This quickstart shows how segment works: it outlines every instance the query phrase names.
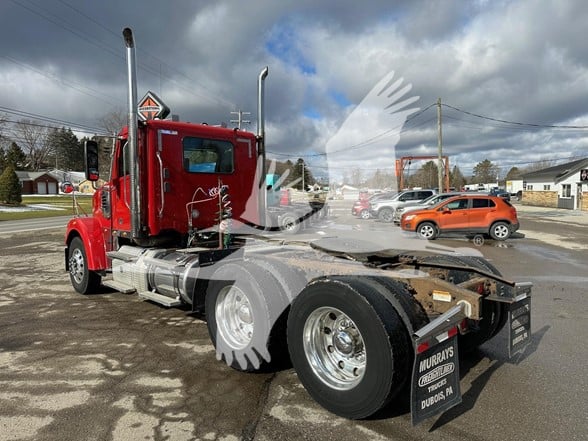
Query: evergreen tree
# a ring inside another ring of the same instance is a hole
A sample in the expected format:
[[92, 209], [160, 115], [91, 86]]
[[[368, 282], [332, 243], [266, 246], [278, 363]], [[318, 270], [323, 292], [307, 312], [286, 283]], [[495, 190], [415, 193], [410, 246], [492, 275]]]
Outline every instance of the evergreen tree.
[[47, 143], [54, 155], [55, 167], [65, 170], [83, 170], [84, 164], [83, 149], [78, 139], [72, 131], [63, 127], [60, 129], [54, 128], [47, 136]]
[[14, 168], [12, 165], [8, 165], [0, 176], [0, 203], [19, 205], [22, 200], [22, 189]]
[[[292, 165], [292, 167], [290, 175], [292, 178], [290, 182], [300, 178], [300, 182], [294, 185], [294, 188], [299, 189], [306, 191], [307, 188], [315, 183], [314, 177], [302, 158], [299, 158], [296, 163]], [[307, 187], [303, 189], [303, 185], [302, 181], [304, 181], [304, 186]], [[303, 177], [302, 173], [304, 173], [304, 179], [301, 178]]]
[[0, 147], [0, 173], [2, 173], [2, 172], [6, 166], [6, 153], [3, 147]]
[[23, 169], [26, 167], [26, 163], [27, 159], [26, 155], [20, 147], [19, 145], [14, 142], [12, 142], [6, 153], [6, 165], [11, 165], [15, 170], [19, 169]]
[[457, 165], [455, 165], [450, 173], [450, 186], [454, 188], [459, 191], [460, 190], [467, 184], [466, 180], [462, 173]]
[[472, 183], [492, 183], [497, 181], [498, 173], [498, 167], [489, 160], [485, 159], [486, 160], [480, 162], [474, 167], [472, 179]]

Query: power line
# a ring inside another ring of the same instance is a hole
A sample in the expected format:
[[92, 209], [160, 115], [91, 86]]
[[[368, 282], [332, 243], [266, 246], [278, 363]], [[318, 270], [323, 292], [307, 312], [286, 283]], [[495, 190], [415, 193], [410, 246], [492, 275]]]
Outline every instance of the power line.
[[[33, 67], [8, 56], [0, 55], [3, 58], [11, 62], [34, 72], [49, 79], [59, 83], [65, 86], [75, 90], [79, 92], [97, 99], [111, 105], [115, 105], [120, 104], [109, 100], [107, 100], [97, 95], [106, 96], [110, 98], [115, 99], [114, 97], [111, 97], [105, 94], [78, 83], [77, 84], [70, 80], [66, 80], [63, 78], [58, 78], [50, 74], [37, 69]], [[91, 92], [87, 92], [87, 90]]]
[[[373, 144], [383, 138], [397, 134], [403, 133], [405, 131], [404, 126], [401, 130], [394, 129], [390, 129], [380, 134], [360, 142], [337, 150], [333, 150], [327, 153], [328, 152], [315, 153], [303, 155], [289, 154], [271, 151], [266, 151], [268, 153], [280, 156], [291, 157], [298, 157], [307, 158], [327, 156], [327, 155], [337, 153], [346, 152], [366, 147]], [[416, 118], [435, 105], [437, 103], [433, 103], [422, 110], [407, 118], [405, 123]]]
[[569, 129], [588, 129], [588, 126], [574, 125], [560, 125], [546, 124], [526, 123], [506, 120], [492, 117], [486, 116], [463, 110], [459, 108], [443, 103], [442, 106], [446, 107], [465, 114], [478, 118], [497, 122], [519, 126], [523, 126], [539, 128], [546, 128]]
[[[36, 114], [15, 109], [8, 108], [0, 105], [0, 111], [9, 114], [25, 118], [31, 118], [38, 121], [44, 121], [54, 125], [45, 127], [53, 128], [55, 124], [75, 129], [79, 131], [84, 131], [97, 134], [106, 134], [103, 136], [109, 136], [104, 129], [94, 127], [83, 124], [67, 121], [59, 119]], [[18, 123], [18, 121], [10, 121], [7, 122]]]
[[[207, 99], [216, 103], [226, 105], [230, 107], [238, 107], [234, 103], [222, 97], [213, 95], [209, 88], [198, 82], [190, 78], [178, 69], [142, 48], [138, 48], [139, 52], [147, 54], [161, 65], [165, 65], [170, 70], [175, 72], [190, 82], [190, 84], [197, 84], [203, 89], [210, 93], [211, 96], [202, 95], [197, 93], [183, 85], [176, 80], [170, 77], [165, 77], [170, 81], [175, 83], [183, 89], [196, 96], [202, 98]], [[114, 31], [64, 0], [58, 0], [62, 4], [107, 32], [120, 39], [120, 34]], [[156, 71], [152, 70], [149, 72], [155, 75], [163, 76], [162, 75], [161, 69], [158, 74]]]

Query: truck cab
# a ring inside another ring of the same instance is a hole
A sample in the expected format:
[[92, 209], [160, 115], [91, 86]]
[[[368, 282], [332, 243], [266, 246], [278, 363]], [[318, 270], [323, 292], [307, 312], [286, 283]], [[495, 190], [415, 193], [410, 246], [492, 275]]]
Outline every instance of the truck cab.
[[[87, 250], [88, 270], [99, 271], [109, 268], [106, 252], [118, 249], [121, 245], [135, 243], [143, 245], [174, 246], [186, 244], [188, 235], [197, 232], [212, 231], [219, 225], [220, 192], [230, 195], [231, 227], [238, 229], [245, 223], [259, 224], [258, 198], [259, 186], [254, 182], [258, 156], [256, 137], [252, 133], [220, 127], [165, 120], [152, 120], [139, 123], [137, 141], [137, 183], [131, 187], [132, 163], [128, 140], [128, 132], [125, 128], [117, 138], [111, 166], [111, 176], [107, 183], [96, 191], [93, 201], [93, 217], [71, 219], [67, 229], [67, 244], [77, 236], [82, 237], [84, 243], [92, 243], [92, 250]], [[136, 190], [140, 209], [136, 215], [140, 234], [133, 239], [131, 232], [132, 222], [131, 197]], [[96, 180], [98, 176], [95, 170], [91, 174]]]

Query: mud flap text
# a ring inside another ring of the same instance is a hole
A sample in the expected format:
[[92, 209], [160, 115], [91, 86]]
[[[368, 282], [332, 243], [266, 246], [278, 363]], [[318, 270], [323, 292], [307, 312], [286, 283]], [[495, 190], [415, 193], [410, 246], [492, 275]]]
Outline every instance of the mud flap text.
[[459, 380], [459, 366], [457, 336], [454, 336], [415, 356], [415, 361], [412, 374], [411, 397], [411, 404], [412, 424], [416, 425], [427, 418], [444, 411], [462, 402]]

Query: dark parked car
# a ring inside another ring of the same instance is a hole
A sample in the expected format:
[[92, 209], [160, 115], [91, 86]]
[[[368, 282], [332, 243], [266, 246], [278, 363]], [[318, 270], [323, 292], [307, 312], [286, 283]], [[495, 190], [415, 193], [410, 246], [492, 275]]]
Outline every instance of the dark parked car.
[[495, 196], [500, 197], [507, 201], [510, 201], [511, 197], [510, 193], [506, 191], [499, 188], [493, 188], [489, 193], [490, 196]]

